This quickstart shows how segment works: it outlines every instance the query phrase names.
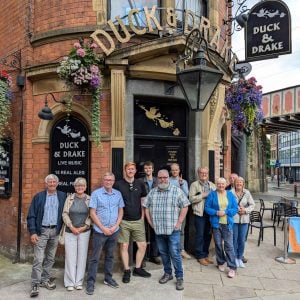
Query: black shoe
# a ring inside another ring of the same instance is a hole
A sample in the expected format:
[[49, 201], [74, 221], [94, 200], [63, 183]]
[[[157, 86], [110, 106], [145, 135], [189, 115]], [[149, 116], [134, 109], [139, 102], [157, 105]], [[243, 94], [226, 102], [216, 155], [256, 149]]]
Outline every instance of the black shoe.
[[104, 280], [104, 284], [109, 286], [110, 287], [115, 288], [119, 288], [119, 284], [112, 278], [108, 279], [106, 279]]
[[243, 256], [242, 261], [243, 263], [247, 263], [248, 261], [248, 259], [244, 257]]
[[168, 274], [166, 272], [159, 280], [159, 282], [160, 284], [164, 284], [173, 279], [173, 278], [172, 274]]
[[130, 282], [131, 272], [129, 268], [128, 270], [124, 270], [124, 273], [122, 278], [122, 282], [124, 283], [128, 283]]
[[86, 289], [85, 291], [87, 295], [93, 295], [94, 293], [94, 285], [92, 284], [87, 284]]
[[32, 288], [30, 293], [30, 297], [37, 297], [39, 294], [39, 285], [37, 284], [32, 284]]
[[183, 290], [184, 289], [183, 282], [183, 278], [177, 278], [176, 285], [176, 290]]
[[151, 277], [151, 274], [143, 269], [144, 268], [134, 268], [133, 272], [133, 276], [137, 276], [147, 278]]
[[160, 264], [162, 263], [160, 258], [158, 257], [151, 257], [150, 259], [149, 257], [149, 262], [151, 262], [158, 265], [162, 265]]

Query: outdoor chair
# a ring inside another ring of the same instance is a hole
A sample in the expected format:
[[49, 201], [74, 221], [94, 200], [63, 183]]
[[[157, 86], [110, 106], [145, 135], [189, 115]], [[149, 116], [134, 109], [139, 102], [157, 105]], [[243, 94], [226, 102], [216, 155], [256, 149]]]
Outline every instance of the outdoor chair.
[[297, 207], [290, 206], [286, 206], [284, 210], [283, 217], [286, 217], [283, 219], [282, 230], [283, 230], [285, 222], [286, 222], [286, 218], [289, 217], [297, 217], [298, 215], [298, 211]]
[[260, 198], [259, 200], [260, 202], [260, 212], [263, 219], [264, 213], [264, 212], [269, 210], [270, 212], [271, 210], [271, 219], [273, 219], [274, 212], [274, 208], [272, 207], [266, 207], [263, 199]]
[[281, 219], [284, 215], [284, 212], [286, 208], [287, 204], [282, 202], [278, 202], [273, 204], [274, 211], [273, 218], [273, 223], [274, 227], [277, 221], [277, 225], [278, 227], [281, 220]]
[[261, 213], [258, 211], [252, 211], [250, 214], [250, 223], [249, 225], [251, 229], [250, 230], [251, 235], [252, 233], [252, 228], [257, 228], [259, 229], [258, 246], [260, 246], [260, 242], [263, 241], [264, 233], [264, 229], [269, 228], [273, 228], [274, 234], [274, 246], [276, 246], [276, 228], [274, 224], [264, 224], [263, 221]]

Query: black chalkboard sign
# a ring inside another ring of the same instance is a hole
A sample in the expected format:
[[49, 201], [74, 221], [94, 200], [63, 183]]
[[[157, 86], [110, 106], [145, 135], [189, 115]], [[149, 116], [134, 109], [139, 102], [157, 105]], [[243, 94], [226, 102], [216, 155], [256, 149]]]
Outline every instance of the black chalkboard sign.
[[8, 198], [11, 196], [12, 188], [12, 155], [13, 157], [12, 148], [12, 140], [8, 139], [1, 139], [0, 142], [0, 198]]
[[89, 185], [90, 187], [89, 178], [90, 154], [88, 134], [88, 130], [84, 123], [75, 117], [71, 116], [68, 118], [60, 119], [53, 127], [51, 133], [51, 148], [50, 152], [51, 154], [50, 172], [58, 176], [60, 182], [58, 189], [65, 192], [70, 193], [74, 192], [73, 184], [75, 179], [78, 177], [84, 177], [88, 183], [88, 188], [87, 192], [89, 193]]

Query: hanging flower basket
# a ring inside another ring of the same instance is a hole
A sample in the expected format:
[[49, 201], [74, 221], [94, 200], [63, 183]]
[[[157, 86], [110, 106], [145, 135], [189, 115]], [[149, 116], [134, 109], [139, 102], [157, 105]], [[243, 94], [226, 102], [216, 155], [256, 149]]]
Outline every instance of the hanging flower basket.
[[7, 128], [11, 114], [11, 102], [10, 102], [13, 97], [13, 94], [11, 89], [12, 85], [12, 79], [10, 75], [4, 70], [0, 70], [0, 140], [2, 140], [3, 139], [5, 135], [5, 131]]
[[262, 106], [262, 86], [256, 85], [257, 81], [254, 77], [247, 79], [239, 79], [238, 82], [231, 84], [229, 88], [226, 91], [225, 99], [225, 103], [229, 111], [232, 122], [232, 126], [233, 132], [243, 132], [250, 136], [255, 126], [261, 122], [263, 118]]
[[100, 128], [101, 123], [100, 118], [100, 107], [101, 85], [101, 74], [99, 68], [101, 63], [101, 59], [97, 57], [96, 53], [94, 51], [97, 46], [94, 42], [85, 43], [82, 39], [78, 42], [74, 43], [73, 48], [70, 50], [69, 55], [62, 60], [57, 70], [59, 77], [65, 81], [69, 89], [76, 89], [81, 91], [81, 93], [90, 92], [92, 95], [92, 136], [98, 147], [101, 139]]

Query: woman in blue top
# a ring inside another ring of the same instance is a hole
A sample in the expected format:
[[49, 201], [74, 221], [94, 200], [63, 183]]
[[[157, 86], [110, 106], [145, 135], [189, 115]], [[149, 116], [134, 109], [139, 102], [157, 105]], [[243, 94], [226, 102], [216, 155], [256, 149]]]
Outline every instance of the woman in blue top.
[[[233, 245], [233, 232], [232, 230], [234, 222], [233, 217], [238, 211], [238, 206], [235, 198], [231, 191], [225, 191], [226, 181], [223, 177], [216, 180], [216, 191], [210, 192], [205, 202], [205, 212], [210, 216], [210, 220], [213, 231], [213, 235], [215, 243], [216, 251], [216, 258], [219, 270], [224, 273], [225, 269], [225, 261], [229, 268], [228, 277], [232, 279], [235, 275], [236, 268], [234, 248]], [[223, 240], [224, 242], [224, 250], [223, 247]]]

